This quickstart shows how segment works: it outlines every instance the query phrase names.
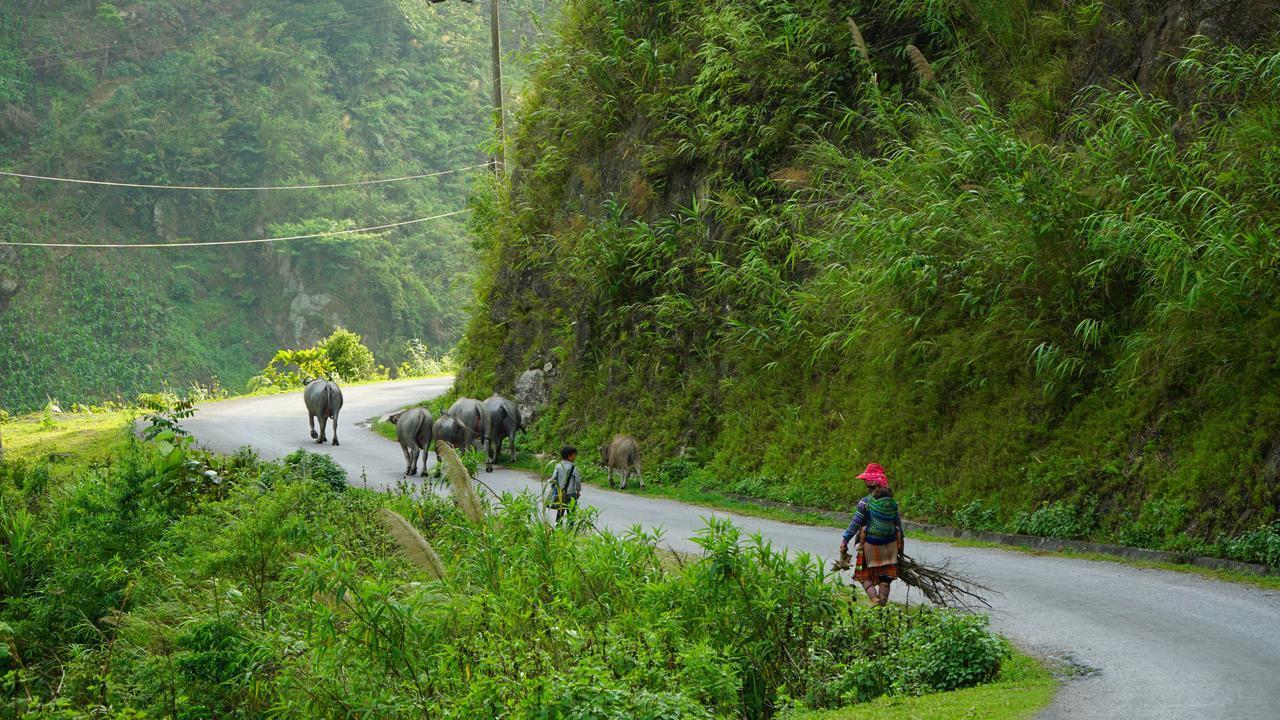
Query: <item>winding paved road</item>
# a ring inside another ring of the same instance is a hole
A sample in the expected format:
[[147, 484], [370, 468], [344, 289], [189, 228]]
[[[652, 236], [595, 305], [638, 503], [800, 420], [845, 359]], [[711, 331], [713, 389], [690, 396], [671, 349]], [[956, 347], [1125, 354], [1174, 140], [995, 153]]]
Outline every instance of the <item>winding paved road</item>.
[[[1210, 718], [1275, 720], [1280, 717], [1280, 593], [1209, 581], [1196, 575], [1136, 568], [1121, 564], [911, 541], [911, 554], [931, 563], [949, 557], [966, 572], [1001, 592], [991, 615], [994, 628], [1034, 654], [1067, 659], [1086, 671], [1065, 684], [1054, 702], [1040, 717], [1124, 719]], [[300, 393], [206, 403], [187, 425], [205, 447], [226, 453], [250, 445], [266, 458], [277, 458], [299, 448], [328, 453], [348, 470], [354, 484], [364, 481], [372, 488], [387, 488], [400, 481], [403, 464], [400, 448], [362, 426], [368, 419], [446, 391], [450, 378], [394, 382], [346, 388], [339, 447], [319, 446], [310, 440]], [[690, 540], [710, 510], [668, 500], [587, 488], [584, 499], [599, 509], [602, 522], [608, 527], [661, 526], [670, 545], [683, 551], [697, 550]], [[838, 531], [746, 517], [716, 511], [717, 516], [730, 517], [748, 532], [760, 532], [777, 546], [829, 558], [838, 543]], [[481, 478], [498, 492], [517, 491], [537, 484], [528, 473], [501, 469]]]

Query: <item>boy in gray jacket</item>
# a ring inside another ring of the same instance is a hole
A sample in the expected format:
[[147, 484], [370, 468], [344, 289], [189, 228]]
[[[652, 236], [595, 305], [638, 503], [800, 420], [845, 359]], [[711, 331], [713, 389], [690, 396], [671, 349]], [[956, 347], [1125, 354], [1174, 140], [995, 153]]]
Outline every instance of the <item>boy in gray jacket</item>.
[[567, 445], [560, 449], [561, 462], [557, 464], [550, 481], [551, 502], [547, 505], [556, 510], [556, 523], [558, 526], [565, 515], [575, 510], [581, 494], [581, 480], [580, 473], [576, 466], [577, 449]]

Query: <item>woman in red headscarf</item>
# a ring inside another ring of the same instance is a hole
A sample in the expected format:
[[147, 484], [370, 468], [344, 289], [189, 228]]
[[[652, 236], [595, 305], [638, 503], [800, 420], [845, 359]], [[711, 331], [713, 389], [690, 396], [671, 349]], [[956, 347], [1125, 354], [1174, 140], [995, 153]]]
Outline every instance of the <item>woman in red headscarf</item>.
[[891, 582], [898, 576], [898, 557], [904, 545], [900, 511], [888, 486], [887, 476], [882, 466], [872, 462], [858, 478], [865, 482], [869, 494], [858, 502], [851, 523], [843, 534], [840, 550], [842, 556], [847, 556], [849, 540], [857, 538], [857, 555], [853, 579], [860, 581], [872, 605], [883, 607], [888, 601]]

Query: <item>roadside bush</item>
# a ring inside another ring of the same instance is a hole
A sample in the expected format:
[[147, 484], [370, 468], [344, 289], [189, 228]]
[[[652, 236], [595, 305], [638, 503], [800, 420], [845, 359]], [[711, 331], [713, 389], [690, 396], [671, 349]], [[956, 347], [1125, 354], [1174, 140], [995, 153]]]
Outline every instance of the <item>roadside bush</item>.
[[469, 476], [473, 478], [477, 477], [478, 473], [478, 468], [485, 462], [485, 455], [483, 450], [478, 450], [474, 446], [470, 446], [460, 453], [460, 459]]
[[[731, 523], [712, 520], [697, 537], [701, 556], [675, 563], [658, 546], [658, 537], [634, 530], [625, 537], [559, 531], [537, 520], [530, 496], [505, 497], [497, 521], [482, 527], [463, 519], [448, 502], [430, 495], [403, 507], [405, 516], [422, 520], [424, 533], [449, 566], [445, 581], [405, 585], [394, 561], [364, 573], [340, 553], [317, 555], [300, 563], [296, 585], [315, 595], [346, 598], [344, 606], [311, 604], [306, 627], [312, 650], [287, 663], [282, 680], [290, 708], [301, 715], [324, 712], [320, 702], [340, 697], [351, 706], [443, 707], [445, 717], [507, 716], [526, 717], [768, 718], [798, 697], [811, 697], [821, 708], [846, 701], [842, 694], [823, 690], [848, 663], [859, 658], [882, 663], [903, 679], [862, 694], [864, 700], [889, 692], [923, 692], [940, 685], [965, 686], [995, 673], [1005, 648], [978, 620], [945, 621], [948, 614], [930, 609], [844, 612], [848, 598], [811, 559], [791, 559], [757, 537], [743, 538]], [[976, 650], [967, 646], [972, 637], [992, 638]], [[914, 642], [929, 648], [910, 656], [906, 647]], [[813, 657], [825, 658], [822, 672], [814, 672]], [[347, 632], [332, 631], [341, 618]], [[580, 678], [591, 678], [589, 695]]]
[[681, 457], [672, 457], [664, 460], [658, 465], [656, 475], [649, 481], [659, 485], [675, 487], [682, 484], [698, 470], [699, 466], [687, 458]]
[[[5, 709], [38, 706], [49, 717], [101, 708], [105, 714], [173, 717], [344, 716], [374, 708], [388, 716], [653, 718], [657, 719], [768, 718], [792, 706], [830, 707], [854, 699], [966, 686], [992, 677], [1004, 647], [977, 618], [924, 608], [875, 610], [849, 605], [849, 597], [811, 557], [794, 558], [724, 521], [711, 520], [696, 538], [700, 554], [678, 558], [660, 546], [660, 535], [633, 529], [622, 537], [554, 527], [542, 520], [535, 497], [507, 495], [484, 523], [466, 518], [451, 500], [431, 495], [330, 492], [340, 477], [328, 457], [298, 451], [282, 462], [262, 462], [249, 453], [213, 462], [228, 489], [172, 501], [155, 468], [155, 449], [131, 442], [104, 467], [40, 497], [37, 510], [13, 510], [14, 488], [4, 488], [5, 567], [34, 568], [9, 584], [0, 607], [0, 641], [23, 658], [23, 670], [0, 656], [0, 671], [20, 670], [22, 678], [0, 690]], [[429, 581], [376, 520], [378, 509], [389, 506], [411, 521], [435, 549], [446, 568], [443, 579]], [[15, 543], [39, 549], [28, 561], [16, 561]]]
[[327, 338], [318, 343], [316, 347], [323, 351], [339, 377], [343, 380], [350, 382], [369, 379], [374, 375], [376, 368], [373, 354], [362, 342], [361, 336], [340, 326]]
[[1083, 505], [1074, 505], [1061, 501], [1043, 504], [1032, 513], [1021, 512], [1014, 516], [1005, 528], [1006, 532], [1064, 539], [1080, 539], [1088, 537], [1097, 530], [1098, 525], [1095, 499]]
[[998, 506], [992, 503], [985, 502], [981, 499], [975, 499], [967, 505], [954, 513], [953, 519], [956, 525], [963, 528], [982, 531], [996, 531], [1002, 529], [999, 517], [999, 511]]
[[332, 361], [322, 348], [315, 347], [307, 349], [278, 351], [261, 373], [250, 379], [247, 387], [250, 392], [269, 389], [287, 390], [301, 388], [309, 381], [316, 378], [333, 379], [337, 377], [337, 371]]
[[933, 612], [921, 614], [924, 621], [914, 622], [902, 637], [904, 674], [908, 678], [901, 687], [923, 692], [946, 691], [971, 686], [994, 679], [1002, 662], [1011, 654], [1006, 642], [987, 631], [987, 617], [981, 615]]
[[247, 702], [255, 674], [262, 671], [265, 651], [233, 616], [202, 616], [193, 619], [174, 639], [173, 670], [172, 680], [185, 699], [178, 718], [226, 717], [237, 716]]
[[986, 617], [938, 611], [925, 606], [910, 608], [892, 605], [878, 610], [863, 606], [850, 606], [850, 622], [831, 628], [832, 635], [823, 645], [840, 651], [816, 654], [811, 672], [816, 679], [803, 696], [797, 698], [793, 709], [802, 710], [869, 701], [884, 694], [916, 695], [971, 686], [994, 678], [1011, 652], [1006, 642], [988, 632]]
[[435, 356], [421, 339], [410, 339], [405, 346], [405, 359], [398, 367], [396, 371], [396, 378], [404, 378], [423, 377], [456, 371], [456, 361], [448, 354]]
[[1190, 510], [1190, 503], [1164, 498], [1156, 498], [1142, 503], [1136, 518], [1130, 518], [1119, 527], [1118, 538], [1121, 543], [1132, 546], [1154, 548], [1172, 548], [1175, 544], [1189, 542], [1191, 539], [1180, 533], [1179, 528], [1183, 527]]
[[340, 327], [330, 335], [309, 349], [280, 349], [265, 368], [249, 381], [247, 388], [251, 392], [268, 389], [284, 390], [301, 388], [312, 379], [322, 378], [335, 381], [352, 382], [388, 377], [386, 369], [376, 365], [373, 353], [363, 343], [360, 335]]
[[1265, 564], [1274, 567], [1280, 567], [1280, 520], [1247, 532], [1237, 537], [1228, 539], [1220, 539], [1218, 543], [1222, 553], [1229, 558], [1245, 562]]
[[739, 479], [730, 488], [731, 492], [758, 498], [771, 499], [776, 499], [773, 485], [769, 479], [758, 475], [753, 475]]
[[[291, 479], [316, 482], [334, 491], [342, 491], [347, 488], [348, 476], [346, 470], [328, 455], [320, 453], [312, 453], [299, 449], [282, 459], [283, 468], [289, 472]], [[272, 473], [270, 467], [264, 471], [264, 477], [269, 477]]]
[[[37, 683], [73, 655], [76, 646], [95, 646], [109, 633], [116, 615], [129, 604], [138, 581], [138, 570], [143, 558], [174, 517], [187, 511], [200, 496], [173, 496], [178, 478], [200, 474], [185, 463], [185, 452], [173, 470], [165, 470], [168, 452], [162, 453], [148, 443], [130, 442], [123, 446], [108, 467], [85, 469], [62, 487], [49, 487], [47, 477], [24, 489], [26, 506], [6, 501], [0, 509], [0, 527], [4, 527], [4, 576], [6, 591], [0, 604], [0, 619], [13, 629], [13, 643], [24, 660], [24, 681]], [[33, 482], [29, 473], [23, 483]]]

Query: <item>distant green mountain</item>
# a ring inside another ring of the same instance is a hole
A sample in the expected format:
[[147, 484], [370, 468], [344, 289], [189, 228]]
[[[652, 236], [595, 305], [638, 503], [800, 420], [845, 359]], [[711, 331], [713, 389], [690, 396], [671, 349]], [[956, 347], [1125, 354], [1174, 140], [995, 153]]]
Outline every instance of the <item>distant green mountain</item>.
[[[539, 54], [517, 123], [511, 182], [489, 194], [478, 230], [488, 254], [475, 316], [465, 339], [465, 391], [509, 390], [525, 371], [536, 385], [543, 368], [552, 406], [536, 428], [540, 442], [596, 441], [623, 430], [639, 436], [651, 469], [675, 454], [707, 469], [703, 480], [725, 489], [812, 505], [846, 507], [864, 491], [854, 477], [870, 460], [886, 464], [909, 515], [976, 527], [1192, 549], [1280, 519], [1280, 39], [1274, 2], [921, 2], [916, 0], [712, 0], [707, 2], [572, 0], [554, 43]], [[1280, 528], [1258, 531], [1234, 556], [1280, 563]], [[674, 467], [665, 477], [688, 477], [687, 466]]]
[[[380, 0], [262, 1], [148, 0], [116, 3], [21, 0], [0, 6], [0, 169], [43, 175], [156, 184], [258, 186], [332, 183], [410, 175], [484, 164], [493, 137], [487, 4]], [[237, 389], [281, 347], [309, 345], [341, 324], [362, 334], [385, 364], [395, 364], [411, 337], [443, 351], [456, 342], [471, 294], [471, 249], [464, 215], [369, 235], [351, 235], [281, 244], [171, 250], [0, 249], [0, 407], [21, 411], [56, 397], [66, 402], [131, 396], [142, 389], [217, 379]], [[141, 243], [251, 239], [373, 226], [460, 210], [484, 170], [384, 185], [289, 192], [190, 192], [70, 185], [0, 177], [0, 239], [19, 242]], [[548, 11], [549, 0], [504, 0], [505, 47], [516, 51], [539, 31], [534, 18]], [[519, 81], [519, 53], [508, 55], [509, 81]]]

